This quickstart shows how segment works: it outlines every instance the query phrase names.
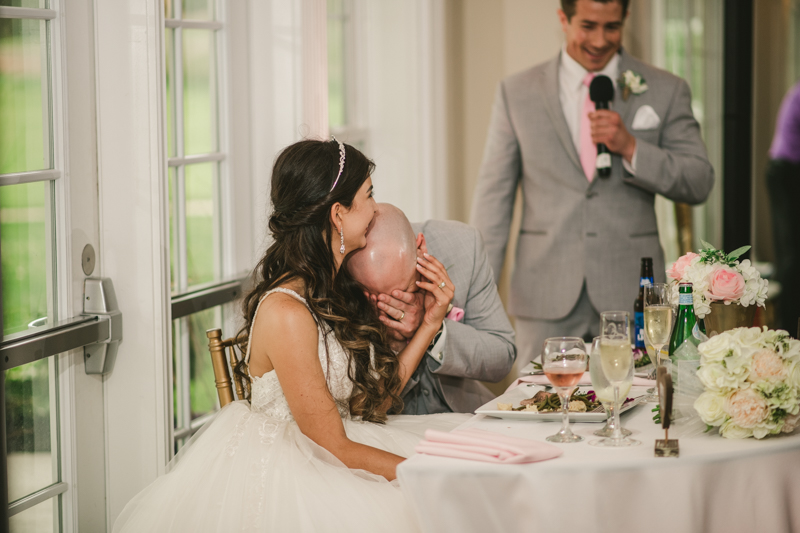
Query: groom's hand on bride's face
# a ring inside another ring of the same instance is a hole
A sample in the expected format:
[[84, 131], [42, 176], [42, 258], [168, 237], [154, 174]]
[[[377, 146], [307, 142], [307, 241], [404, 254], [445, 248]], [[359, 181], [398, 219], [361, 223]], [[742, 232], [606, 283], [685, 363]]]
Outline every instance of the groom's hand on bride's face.
[[391, 336], [397, 340], [407, 340], [411, 338], [420, 326], [424, 313], [423, 298], [421, 292], [407, 292], [399, 290], [394, 290], [391, 295], [379, 294], [377, 305], [381, 312], [380, 319], [387, 327]]

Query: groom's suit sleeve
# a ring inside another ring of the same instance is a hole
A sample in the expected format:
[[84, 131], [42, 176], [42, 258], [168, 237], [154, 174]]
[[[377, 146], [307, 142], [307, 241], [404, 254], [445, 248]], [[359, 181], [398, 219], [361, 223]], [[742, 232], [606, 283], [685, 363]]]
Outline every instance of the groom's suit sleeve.
[[648, 142], [637, 137], [637, 151], [635, 176], [625, 171], [624, 176], [625, 181], [653, 193], [659, 194], [671, 200], [695, 205], [704, 202], [714, 185], [714, 170], [708, 159], [705, 147], [700, 135], [700, 127], [691, 110], [691, 94], [687, 82], [678, 78], [672, 78], [676, 85], [667, 113], [664, 118], [658, 145]]
[[[462, 323], [446, 319], [447, 331], [442, 361], [440, 365], [431, 358], [426, 357], [430, 370], [436, 375], [449, 376], [493, 382], [501, 381], [512, 368], [516, 355], [514, 333], [499, 296], [494, 280], [486, 251], [478, 231], [473, 228], [467, 228], [472, 235], [472, 242], [467, 245], [472, 245], [474, 253], [467, 297], [464, 307], [464, 319]], [[456, 265], [461, 268], [465, 265]]]

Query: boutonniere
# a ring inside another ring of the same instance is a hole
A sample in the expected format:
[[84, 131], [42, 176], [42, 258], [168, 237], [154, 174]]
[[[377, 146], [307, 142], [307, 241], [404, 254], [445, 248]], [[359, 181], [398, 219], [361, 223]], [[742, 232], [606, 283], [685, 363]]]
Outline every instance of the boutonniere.
[[618, 83], [622, 90], [622, 97], [624, 101], [628, 100], [630, 94], [641, 94], [648, 90], [648, 87], [644, 79], [641, 75], [630, 70], [626, 70], [621, 75], [618, 81]]

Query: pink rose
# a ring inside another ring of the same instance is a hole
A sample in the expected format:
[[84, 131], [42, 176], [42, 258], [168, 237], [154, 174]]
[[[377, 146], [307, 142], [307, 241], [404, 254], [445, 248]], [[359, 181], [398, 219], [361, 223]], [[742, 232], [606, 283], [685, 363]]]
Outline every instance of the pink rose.
[[768, 413], [768, 408], [765, 400], [755, 391], [751, 389], [739, 389], [730, 395], [724, 402], [724, 410], [731, 416], [733, 423], [742, 428], [752, 428], [765, 419]]
[[676, 262], [674, 262], [671, 268], [666, 271], [667, 275], [671, 278], [679, 281], [683, 278], [684, 272], [694, 258], [699, 257], [697, 253], [690, 252], [680, 257]]
[[743, 276], [731, 268], [723, 266], [713, 271], [710, 276], [708, 290], [704, 296], [712, 300], [721, 300], [726, 302], [730, 302], [739, 299], [745, 291], [745, 282]]

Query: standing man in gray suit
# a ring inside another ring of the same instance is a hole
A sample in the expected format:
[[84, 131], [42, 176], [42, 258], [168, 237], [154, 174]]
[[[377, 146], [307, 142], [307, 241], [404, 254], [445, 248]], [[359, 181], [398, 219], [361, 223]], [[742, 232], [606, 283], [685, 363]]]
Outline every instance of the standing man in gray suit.
[[[660, 246], [654, 208], [655, 193], [678, 202], [697, 204], [706, 200], [715, 177], [691, 109], [691, 95], [686, 81], [632, 58], [620, 46], [629, 0], [562, 0], [558, 13], [567, 43], [554, 59], [502, 80], [497, 91], [482, 165], [474, 195], [471, 223], [481, 230], [496, 280], [500, 275], [508, 241], [515, 194], [521, 184], [523, 212], [510, 291], [509, 310], [516, 318], [519, 367], [539, 355], [544, 338], [565, 335], [591, 338], [599, 331], [599, 311], [630, 309], [637, 295], [640, 257], [653, 257], [656, 282], [664, 282], [664, 255]], [[587, 93], [592, 78], [603, 73], [617, 86], [610, 110], [596, 110]], [[595, 171], [598, 142], [606, 145], [611, 153], [611, 176], [599, 177]]]
[[416, 267], [417, 253], [430, 253], [444, 265], [455, 288], [452, 309], [402, 393], [405, 414], [428, 414], [444, 412], [471, 412], [494, 397], [478, 380], [497, 382], [504, 378], [512, 368], [516, 353], [513, 330], [500, 300], [480, 235], [474, 228], [458, 222], [433, 220], [412, 226], [401, 210], [389, 204], [378, 204], [378, 210], [368, 233], [366, 246], [349, 257], [346, 267], [357, 281], [368, 291], [391, 335], [398, 352], [420, 325], [424, 310], [422, 303], [424, 296], [415, 283], [420, 279]]

